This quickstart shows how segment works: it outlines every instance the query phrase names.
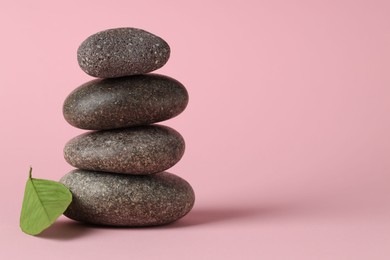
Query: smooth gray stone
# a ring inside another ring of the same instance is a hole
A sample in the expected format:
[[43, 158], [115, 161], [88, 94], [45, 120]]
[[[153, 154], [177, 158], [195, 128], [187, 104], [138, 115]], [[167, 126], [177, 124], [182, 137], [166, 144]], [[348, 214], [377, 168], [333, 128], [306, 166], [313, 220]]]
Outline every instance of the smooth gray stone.
[[137, 176], [88, 171], [76, 169], [66, 175], [59, 181], [69, 188], [73, 196], [72, 202], [64, 214], [71, 219], [93, 224], [119, 226], [148, 226], [168, 224], [181, 218], [191, 210], [194, 204], [195, 196], [193, 189], [187, 181], [171, 173], [163, 172], [145, 176]]
[[112, 130], [90, 132], [77, 136], [69, 141], [65, 146], [64, 151], [64, 157], [68, 163], [77, 168], [89, 170], [131, 174], [149, 174], [163, 171], [173, 166], [180, 160], [184, 153], [185, 145], [183, 137], [176, 131], [169, 127], [158, 125], [152, 125]]
[[111, 79], [99, 79], [90, 81], [79, 87], [69, 94], [64, 103], [63, 108], [63, 114], [68, 123], [78, 128], [93, 130], [101, 130], [135, 126], [148, 124], [158, 122], [169, 119], [178, 115], [185, 109], [188, 103], [188, 94], [184, 86], [176, 80], [169, 77], [155, 74], [149, 74]]
[[109, 78], [127, 76], [147, 73], [162, 67], [168, 61], [170, 54], [170, 47], [163, 39], [146, 31], [135, 28], [116, 28], [99, 32], [88, 37], [79, 47], [77, 53], [78, 62], [82, 70], [91, 76], [103, 78]]

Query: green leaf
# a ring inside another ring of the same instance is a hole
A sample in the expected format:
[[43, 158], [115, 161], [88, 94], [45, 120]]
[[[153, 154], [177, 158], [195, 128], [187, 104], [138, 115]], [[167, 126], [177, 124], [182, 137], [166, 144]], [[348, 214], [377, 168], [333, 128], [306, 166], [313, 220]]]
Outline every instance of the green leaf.
[[32, 235], [37, 235], [54, 223], [57, 218], [62, 215], [72, 201], [72, 195], [68, 188], [62, 184], [54, 181], [32, 178], [32, 168], [30, 167], [29, 177], [26, 184], [22, 208], [20, 220], [20, 226], [23, 232]]

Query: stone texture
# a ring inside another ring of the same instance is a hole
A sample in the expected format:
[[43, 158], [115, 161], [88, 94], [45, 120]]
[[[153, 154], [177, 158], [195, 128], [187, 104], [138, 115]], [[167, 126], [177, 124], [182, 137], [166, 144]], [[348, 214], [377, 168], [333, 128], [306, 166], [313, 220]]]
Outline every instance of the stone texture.
[[173, 117], [181, 113], [186, 107], [188, 103], [188, 94], [184, 86], [179, 82], [169, 77], [155, 74], [149, 74], [112, 79], [93, 80], [84, 84], [72, 92], [66, 99], [63, 106], [63, 114], [66, 120], [72, 125], [81, 129], [100, 130], [134, 126], [148, 124], [162, 121]]
[[163, 172], [145, 176], [138, 176], [89, 171], [77, 169], [64, 176], [60, 181], [62, 183], [69, 188], [73, 195], [73, 200], [64, 214], [71, 219], [88, 223], [103, 225], [124, 226], [148, 226], [168, 224], [179, 219], [188, 213], [193, 208], [195, 197], [194, 192], [189, 183], [183, 179], [171, 173]]
[[116, 28], [99, 32], [88, 37], [79, 47], [77, 53], [77, 58], [81, 69], [91, 76], [103, 78], [109, 78], [127, 76], [146, 73], [150, 72], [162, 67], [168, 61], [170, 54], [170, 47], [164, 40], [144, 30], [133, 28]]
[[152, 125], [148, 126], [141, 126], [130, 128], [111, 130], [90, 132], [77, 136], [69, 141], [65, 146], [64, 151], [64, 156], [67, 162], [75, 167], [88, 170], [103, 171], [118, 173], [137, 174], [148, 174], [163, 171], [171, 167], [179, 161], [183, 155], [185, 147], [184, 140], [180, 134], [169, 127], [157, 125]]

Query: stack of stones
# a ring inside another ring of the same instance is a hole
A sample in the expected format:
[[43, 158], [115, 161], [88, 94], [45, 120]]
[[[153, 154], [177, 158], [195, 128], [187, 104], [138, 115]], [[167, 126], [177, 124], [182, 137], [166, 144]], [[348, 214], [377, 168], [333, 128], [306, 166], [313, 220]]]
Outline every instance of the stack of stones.
[[71, 219], [93, 224], [120, 226], [147, 226], [167, 224], [179, 219], [188, 213], [194, 205], [194, 192], [188, 182], [178, 176], [164, 171], [177, 163], [183, 155], [185, 146], [182, 136], [170, 127], [152, 124], [177, 116], [186, 108], [188, 101], [188, 94], [184, 86], [173, 78], [156, 74], [146, 74], [163, 66], [170, 57], [170, 47], [163, 39], [143, 30], [132, 28], [118, 28], [99, 32], [87, 38], [80, 46], [77, 54], [80, 67], [89, 75], [100, 78], [87, 82], [70, 93], [64, 102], [63, 111], [64, 117], [71, 125], [81, 129], [94, 130], [75, 137], [65, 145], [64, 155], [67, 162], [77, 168], [64, 176], [60, 181], [73, 193], [73, 201], [64, 214]]

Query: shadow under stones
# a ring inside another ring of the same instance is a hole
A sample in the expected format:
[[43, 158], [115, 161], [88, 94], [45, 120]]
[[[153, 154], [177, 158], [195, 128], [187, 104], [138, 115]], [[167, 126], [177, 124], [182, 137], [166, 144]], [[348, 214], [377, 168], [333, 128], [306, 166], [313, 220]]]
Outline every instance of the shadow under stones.
[[162, 228], [180, 228], [218, 223], [225, 223], [237, 221], [248, 221], [256, 219], [260, 219], [264, 220], [269, 219], [292, 218], [310, 213], [312, 210], [308, 205], [295, 203], [277, 203], [269, 205], [255, 205], [223, 207], [194, 208], [190, 213], [181, 219], [171, 224], [159, 227]]
[[247, 208], [204, 208], [194, 209], [184, 217], [176, 222], [166, 226], [162, 226], [162, 228], [177, 228], [195, 226], [217, 223], [227, 222], [237, 220], [243, 220], [252, 218], [256, 218], [269, 213], [267, 209], [258, 208], [252, 207], [254, 208], [249, 207]]
[[49, 228], [37, 236], [46, 239], [69, 240], [88, 235], [95, 232], [98, 229], [123, 229], [145, 229], [143, 230], [170, 229], [193, 227], [207, 225], [226, 223], [238, 221], [248, 221], [256, 219], [270, 219], [290, 217], [307, 213], [308, 209], [303, 205], [297, 205], [286, 203], [288, 204], [258, 205], [234, 206], [214, 207], [210, 206], [202, 208], [193, 208], [188, 214], [178, 221], [165, 225], [159, 226], [137, 227], [131, 227], [109, 226], [84, 223], [66, 219], [58, 220]]
[[60, 219], [62, 220], [57, 220], [54, 224], [37, 236], [38, 237], [43, 239], [66, 240], [71, 240], [82, 237], [89, 234], [94, 231], [81, 223], [72, 220]]
[[124, 226], [118, 226], [100, 225], [85, 223], [76, 222], [80, 228], [86, 229], [89, 228], [92, 230], [95, 229], [109, 229], [113, 230], [118, 229], [140, 229], [145, 230], [168, 229], [183, 228], [187, 227], [210, 224], [220, 222], [226, 222], [232, 220], [241, 220], [263, 216], [269, 214], [270, 210], [265, 208], [261, 209], [257, 208], [235, 208], [195, 208], [190, 211], [187, 215], [175, 222], [163, 225], [155, 226], [128, 227]]

